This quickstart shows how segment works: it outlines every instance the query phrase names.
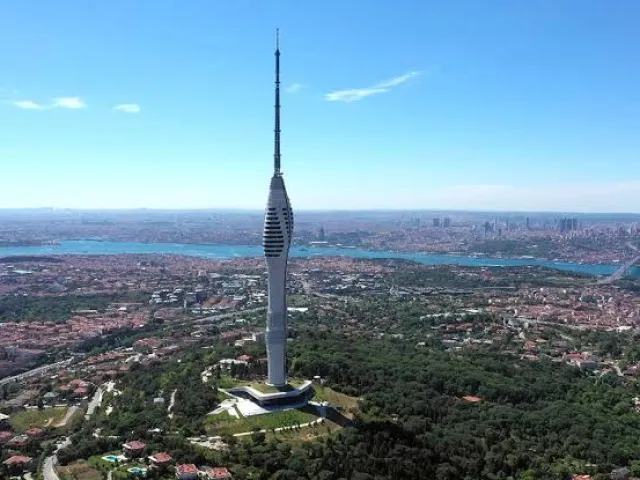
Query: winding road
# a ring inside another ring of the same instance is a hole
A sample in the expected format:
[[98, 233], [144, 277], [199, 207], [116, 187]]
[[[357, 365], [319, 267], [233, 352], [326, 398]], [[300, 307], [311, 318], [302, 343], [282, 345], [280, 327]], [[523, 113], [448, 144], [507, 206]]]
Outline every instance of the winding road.
[[43, 474], [44, 480], [60, 480], [55, 470], [55, 466], [57, 463], [57, 451], [70, 445], [71, 443], [70, 438], [65, 438], [65, 440], [59, 443], [56, 448], [54, 454], [46, 458], [44, 462], [43, 470]]

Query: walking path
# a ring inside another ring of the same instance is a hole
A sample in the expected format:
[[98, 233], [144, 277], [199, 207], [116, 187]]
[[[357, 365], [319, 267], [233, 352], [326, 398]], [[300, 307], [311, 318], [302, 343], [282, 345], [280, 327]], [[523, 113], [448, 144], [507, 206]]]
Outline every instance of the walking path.
[[[233, 437], [243, 437], [252, 435], [254, 433], [261, 433], [276, 432], [274, 433], [285, 431], [294, 428], [303, 428], [313, 426], [319, 424], [324, 420], [320, 417], [315, 420], [303, 424], [299, 424], [284, 427], [280, 427], [273, 430], [262, 429], [258, 431], [250, 431], [233, 434]], [[188, 440], [192, 443], [206, 448], [215, 449], [214, 443], [221, 440], [222, 436], [209, 437], [206, 441], [203, 441], [199, 438], [191, 438]]]
[[67, 423], [76, 412], [79, 408], [78, 406], [74, 405], [70, 407], [69, 408], [64, 416], [65, 417], [53, 426], [56, 427], [62, 427], [66, 426]]
[[[298, 424], [285, 427], [280, 427], [273, 430], [269, 430], [263, 429], [256, 432], [259, 433], [266, 433], [271, 431], [275, 432], [279, 432], [292, 429], [293, 428], [300, 428], [309, 427], [318, 424], [320, 424], [323, 419], [321, 418], [316, 419], [316, 420], [302, 424]], [[232, 435], [235, 437], [241, 437], [248, 436], [254, 433], [254, 431], [250, 431], [248, 432], [244, 432]]]
[[172, 413], [171, 412], [175, 405], [175, 398], [177, 390], [174, 390], [171, 395], [170, 399], [170, 403], [167, 410], [169, 419], [172, 419], [174, 414]]

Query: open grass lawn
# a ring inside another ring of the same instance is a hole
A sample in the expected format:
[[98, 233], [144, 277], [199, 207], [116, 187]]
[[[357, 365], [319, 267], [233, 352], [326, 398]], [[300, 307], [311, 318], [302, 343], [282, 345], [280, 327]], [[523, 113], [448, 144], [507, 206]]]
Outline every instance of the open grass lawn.
[[271, 431], [266, 434], [266, 439], [276, 439], [285, 443], [295, 445], [322, 438], [326, 438], [340, 431], [343, 428], [337, 424], [325, 419], [324, 423], [306, 427], [272, 433]]
[[266, 430], [294, 426], [311, 422], [319, 418], [314, 414], [293, 409], [284, 411], [235, 419], [229, 419], [228, 415], [218, 418], [218, 415], [212, 415], [207, 417], [207, 432], [211, 435], [232, 435], [237, 433], [250, 432], [256, 427]]
[[304, 382], [304, 380], [294, 379], [289, 379], [289, 382], [284, 386], [280, 387], [276, 387], [267, 384], [263, 381], [252, 381], [236, 379], [227, 375], [223, 375], [220, 380], [220, 388], [227, 389], [242, 386], [249, 386], [263, 393], [273, 393], [290, 391], [301, 386]]
[[304, 307], [309, 305], [309, 297], [305, 294], [293, 294], [287, 296], [287, 306], [292, 307]]
[[358, 404], [358, 398], [349, 396], [335, 391], [327, 387], [314, 385], [315, 396], [314, 396], [313, 400], [318, 402], [327, 401], [333, 406], [341, 406], [346, 414], [351, 408], [357, 408]]
[[70, 464], [66, 466], [61, 466], [56, 469], [61, 480], [102, 480], [102, 474], [97, 470], [91, 466], [86, 461], [82, 460]]
[[219, 382], [219, 387], [223, 389], [228, 389], [239, 386], [240, 385], [246, 385], [246, 381], [242, 381], [234, 378], [228, 375], [222, 375]]
[[14, 430], [21, 433], [31, 428], [44, 428], [48, 426], [53, 426], [62, 420], [67, 412], [67, 408], [49, 408], [41, 410], [35, 409], [29, 409], [10, 416], [10, 422]]

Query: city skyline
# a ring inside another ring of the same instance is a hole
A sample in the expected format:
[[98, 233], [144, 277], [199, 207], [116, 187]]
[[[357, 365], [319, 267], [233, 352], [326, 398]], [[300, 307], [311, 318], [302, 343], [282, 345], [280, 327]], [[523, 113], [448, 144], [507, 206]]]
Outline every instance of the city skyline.
[[521, 4], [499, 0], [491, 10], [469, 0], [436, 6], [410, 2], [361, 1], [304, 6], [273, 2], [263, 5], [217, 5], [196, 1], [177, 9], [162, 0], [152, 7], [120, 1], [92, 7], [70, 0], [52, 7], [24, 1], [5, 7], [0, 23], [0, 42], [16, 46], [3, 54], [0, 72], [0, 157], [3, 161], [0, 207], [238, 209], [258, 210], [262, 204], [261, 184], [268, 171], [261, 160], [272, 139], [266, 125], [273, 109], [265, 86], [272, 71], [266, 49], [275, 26], [281, 27], [288, 46], [287, 81], [282, 88], [287, 100], [284, 160], [297, 210], [396, 210], [457, 210], [583, 212], [640, 212], [640, 146], [637, 137], [640, 69], [636, 60], [640, 37], [632, 22], [640, 9], [634, 2], [619, 2], [616, 8], [574, 1]]

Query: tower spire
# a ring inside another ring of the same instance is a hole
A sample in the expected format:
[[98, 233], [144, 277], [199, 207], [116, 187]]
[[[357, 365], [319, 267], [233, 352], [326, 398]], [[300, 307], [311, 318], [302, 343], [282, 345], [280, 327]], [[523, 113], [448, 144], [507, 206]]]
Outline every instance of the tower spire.
[[276, 29], [276, 39], [275, 62], [275, 117], [274, 140], [274, 175], [280, 176], [281, 153], [280, 150], [280, 62], [279, 39], [279, 29]]

